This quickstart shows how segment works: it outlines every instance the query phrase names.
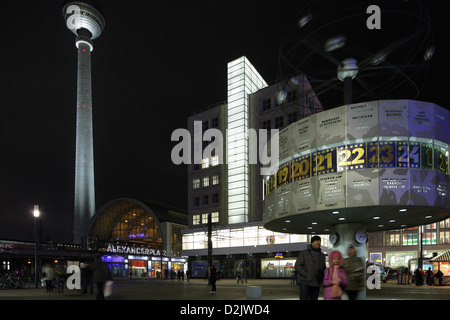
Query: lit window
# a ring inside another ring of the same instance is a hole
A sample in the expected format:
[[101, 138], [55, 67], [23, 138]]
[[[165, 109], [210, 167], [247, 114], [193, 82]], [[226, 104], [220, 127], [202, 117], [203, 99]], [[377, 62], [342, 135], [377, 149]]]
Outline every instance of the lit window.
[[202, 169], [208, 168], [209, 166], [209, 158], [204, 158], [206, 159], [202, 159]]
[[212, 223], [218, 223], [219, 221], [219, 212], [213, 212], [212, 211], [211, 216]]
[[215, 157], [214, 155], [211, 159], [212, 164], [211, 162], [212, 167], [213, 166], [215, 166], [219, 165], [219, 158], [217, 154]]
[[197, 189], [200, 188], [200, 179], [194, 179], [193, 182], [193, 189]]
[[193, 225], [199, 225], [200, 223], [200, 217], [202, 216], [198, 215], [193, 215]]
[[203, 180], [203, 187], [208, 187], [209, 185], [209, 177], [204, 177]]
[[214, 175], [212, 178], [212, 184], [215, 185], [219, 184], [219, 175]]

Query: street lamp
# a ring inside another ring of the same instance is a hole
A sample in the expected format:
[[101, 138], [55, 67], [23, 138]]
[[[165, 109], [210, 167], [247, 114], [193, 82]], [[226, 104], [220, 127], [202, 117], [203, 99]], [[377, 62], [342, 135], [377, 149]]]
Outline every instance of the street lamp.
[[34, 209], [33, 214], [35, 218], [35, 287], [38, 288], [38, 252], [37, 225], [37, 219], [38, 219], [40, 214], [39, 207], [38, 205], [34, 205]]

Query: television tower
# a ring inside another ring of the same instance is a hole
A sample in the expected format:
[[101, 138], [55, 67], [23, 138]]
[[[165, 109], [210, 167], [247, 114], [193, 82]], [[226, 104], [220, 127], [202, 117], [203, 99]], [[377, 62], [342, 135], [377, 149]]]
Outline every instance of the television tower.
[[93, 152], [93, 125], [92, 114], [93, 110], [92, 101], [91, 74], [91, 53], [93, 50], [93, 40], [99, 37], [103, 31], [105, 26], [105, 21], [101, 12], [101, 8], [96, 1], [68, 1], [63, 7], [63, 14], [67, 27], [76, 35], [76, 46], [78, 50], [78, 69], [77, 102], [76, 141], [75, 188], [74, 205], [74, 220], [73, 239], [75, 243], [81, 243], [86, 235], [85, 233], [90, 220], [95, 213], [94, 157]]

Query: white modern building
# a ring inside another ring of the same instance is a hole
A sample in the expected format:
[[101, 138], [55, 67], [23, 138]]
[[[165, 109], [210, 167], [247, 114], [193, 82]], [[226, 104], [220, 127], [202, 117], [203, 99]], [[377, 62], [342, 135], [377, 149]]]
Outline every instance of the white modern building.
[[[244, 270], [248, 278], [271, 277], [291, 277], [298, 251], [305, 249], [309, 241], [309, 236], [274, 232], [264, 229], [262, 219], [262, 200], [265, 194], [265, 176], [261, 174], [261, 155], [264, 151], [264, 138], [269, 142], [272, 129], [281, 130], [288, 125], [307, 116], [324, 110], [304, 75], [298, 75], [270, 85], [264, 80], [247, 58], [243, 57], [228, 63], [228, 101], [204, 109], [188, 118], [188, 129], [192, 137], [201, 132], [201, 138], [193, 139], [193, 161], [188, 167], [188, 201], [189, 229], [183, 231], [183, 246], [182, 255], [190, 256], [190, 266], [193, 277], [204, 277], [207, 268], [208, 244], [208, 216], [211, 215], [212, 229], [212, 250], [213, 262], [226, 277], [238, 277]], [[216, 138], [210, 139], [213, 134], [221, 133], [222, 141]], [[327, 246], [327, 237], [323, 237], [322, 245]], [[202, 149], [201, 159], [194, 153]]]

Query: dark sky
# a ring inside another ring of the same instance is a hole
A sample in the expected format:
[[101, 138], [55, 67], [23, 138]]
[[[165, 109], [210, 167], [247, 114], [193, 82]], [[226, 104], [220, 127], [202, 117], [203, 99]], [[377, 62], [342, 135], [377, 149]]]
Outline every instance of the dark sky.
[[[329, 1], [252, 1], [164, 1], [156, 5], [150, 1], [109, 1], [102, 1], [107, 26], [102, 36], [93, 42], [95, 48], [92, 54], [96, 199], [97, 208], [118, 197], [155, 200], [187, 209], [187, 167], [172, 165], [170, 153], [175, 143], [171, 141], [171, 133], [178, 128], [186, 128], [188, 117], [198, 110], [226, 99], [226, 63], [243, 55], [247, 56], [266, 81], [272, 83], [282, 76], [279, 67], [279, 46], [310, 4], [318, 13], [313, 18], [327, 20], [356, 11], [364, 13], [369, 4], [383, 4], [378, 1], [333, 1], [339, 10], [328, 7]], [[68, 30], [62, 17], [62, 2], [54, 0], [44, 1], [6, 1], [0, 23], [2, 33], [0, 81], [1, 89], [0, 144], [1, 156], [0, 200], [0, 239], [32, 240], [34, 236], [33, 205], [40, 204], [43, 240], [70, 241], [72, 236], [75, 142], [77, 52], [74, 35]], [[434, 1], [429, 5], [435, 34], [436, 53], [419, 98], [447, 107], [442, 78], [448, 68], [442, 64], [445, 54], [444, 32], [448, 32], [444, 10]], [[311, 58], [305, 65], [305, 72], [322, 74], [334, 68]], [[365, 22], [367, 14], [346, 34], [349, 40], [361, 30], [367, 32]], [[382, 31], [401, 36], [406, 31], [387, 23]], [[319, 97], [327, 110], [342, 103]], [[379, 35], [376, 41], [383, 41]]]

